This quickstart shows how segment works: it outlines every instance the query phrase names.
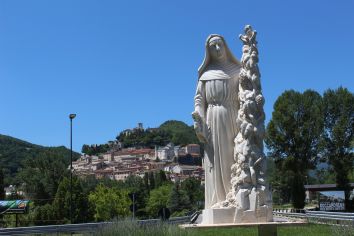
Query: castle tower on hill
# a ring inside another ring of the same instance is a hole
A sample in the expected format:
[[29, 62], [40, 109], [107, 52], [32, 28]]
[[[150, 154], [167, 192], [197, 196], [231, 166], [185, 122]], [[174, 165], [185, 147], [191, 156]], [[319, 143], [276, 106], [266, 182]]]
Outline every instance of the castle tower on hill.
[[138, 128], [140, 130], [144, 130], [143, 125], [143, 123], [138, 123], [137, 129]]

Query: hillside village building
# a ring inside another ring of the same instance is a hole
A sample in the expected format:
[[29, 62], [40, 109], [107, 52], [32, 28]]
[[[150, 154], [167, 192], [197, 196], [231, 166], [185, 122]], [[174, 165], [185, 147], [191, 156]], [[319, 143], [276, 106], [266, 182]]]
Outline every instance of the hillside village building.
[[200, 157], [200, 145], [196, 144], [189, 144], [184, 147], [178, 146], [174, 146], [173, 143], [169, 143], [164, 147], [160, 147], [157, 149], [157, 153], [156, 157], [157, 157], [161, 160], [173, 160], [174, 157], [182, 157], [187, 155], [188, 154], [189, 154], [196, 157]]
[[195, 154], [200, 155], [200, 145], [196, 144], [190, 144], [186, 145], [184, 149], [185, 149], [185, 153], [188, 154]]
[[161, 147], [157, 148], [156, 153], [156, 158], [159, 158], [161, 160], [172, 160], [175, 155], [174, 146], [171, 142], [164, 147]]
[[184, 147], [176, 146], [170, 143], [164, 147], [156, 147], [155, 149], [145, 148], [140, 149], [132, 148], [113, 149], [105, 153], [96, 156], [82, 155], [78, 160], [73, 162], [73, 170], [76, 175], [84, 177], [87, 176], [93, 176], [98, 179], [107, 178], [113, 180], [125, 180], [129, 175], [134, 175], [143, 177], [145, 172], [151, 172], [163, 170], [167, 172], [172, 181], [185, 179], [192, 176], [200, 179], [204, 179], [201, 166], [183, 165], [171, 162], [174, 160], [178, 160], [178, 157], [185, 157], [186, 155], [200, 157], [200, 147], [196, 144], [190, 144]]

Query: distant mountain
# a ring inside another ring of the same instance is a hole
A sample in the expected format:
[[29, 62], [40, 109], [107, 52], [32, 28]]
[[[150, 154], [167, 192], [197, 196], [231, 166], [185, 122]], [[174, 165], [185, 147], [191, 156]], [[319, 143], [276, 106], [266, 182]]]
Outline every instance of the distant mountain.
[[[27, 159], [34, 158], [40, 154], [46, 153], [48, 151], [54, 152], [64, 157], [64, 160], [66, 160], [66, 164], [70, 164], [70, 150], [63, 146], [55, 147], [46, 147], [30, 143], [19, 139], [4, 135], [0, 135], [0, 166], [3, 170], [5, 175], [5, 184], [12, 184], [17, 173], [23, 166], [23, 162]], [[76, 160], [81, 154], [73, 152], [73, 158]]]

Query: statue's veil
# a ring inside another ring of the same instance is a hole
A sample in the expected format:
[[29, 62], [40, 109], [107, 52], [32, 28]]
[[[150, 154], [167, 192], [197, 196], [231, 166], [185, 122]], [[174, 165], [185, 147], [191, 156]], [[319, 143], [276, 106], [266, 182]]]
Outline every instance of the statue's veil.
[[225, 46], [226, 56], [227, 54], [227, 59], [231, 62], [239, 66], [241, 66], [241, 63], [234, 57], [227, 44], [225, 40], [221, 35], [216, 34], [212, 34], [208, 36], [208, 37], [205, 44], [205, 55], [203, 61], [201, 65], [198, 69], [198, 79], [200, 78], [202, 74], [206, 71], [207, 66], [210, 64], [211, 60], [211, 58], [209, 50], [209, 42], [212, 38], [217, 37], [219, 37], [223, 42]]

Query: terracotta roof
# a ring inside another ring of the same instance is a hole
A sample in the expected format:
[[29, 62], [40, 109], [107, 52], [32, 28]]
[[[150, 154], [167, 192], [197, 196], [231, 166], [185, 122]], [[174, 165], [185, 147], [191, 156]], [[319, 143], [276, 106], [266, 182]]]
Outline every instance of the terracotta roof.
[[148, 154], [153, 153], [156, 151], [153, 149], [135, 149], [131, 150], [123, 150], [115, 153], [116, 156], [125, 155], [131, 155]]
[[113, 170], [109, 170], [105, 169], [103, 170], [99, 170], [93, 171], [98, 174], [101, 173], [113, 173]]

